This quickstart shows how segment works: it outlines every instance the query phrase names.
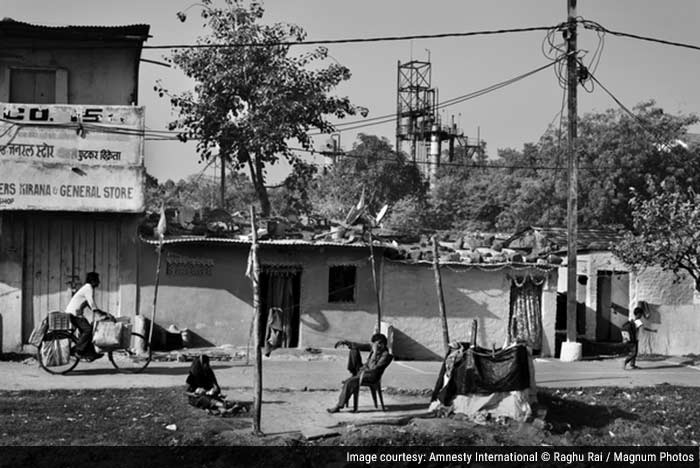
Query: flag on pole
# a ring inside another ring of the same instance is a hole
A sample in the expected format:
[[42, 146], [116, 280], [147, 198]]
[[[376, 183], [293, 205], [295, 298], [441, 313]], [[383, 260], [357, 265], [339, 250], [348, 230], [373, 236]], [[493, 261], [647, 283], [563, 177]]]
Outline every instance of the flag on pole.
[[161, 205], [160, 214], [160, 218], [157, 226], [156, 231], [161, 241], [162, 240], [163, 240], [165, 233], [167, 229], [167, 224], [164, 205]]

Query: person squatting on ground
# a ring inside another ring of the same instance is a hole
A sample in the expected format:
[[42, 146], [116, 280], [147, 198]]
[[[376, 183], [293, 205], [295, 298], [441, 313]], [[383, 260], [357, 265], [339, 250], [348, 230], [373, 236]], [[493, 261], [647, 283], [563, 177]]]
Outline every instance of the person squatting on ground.
[[94, 300], [94, 291], [100, 284], [99, 274], [95, 272], [89, 272], [86, 276], [85, 283], [73, 296], [66, 307], [65, 312], [70, 314], [71, 324], [79, 330], [80, 334], [75, 349], [76, 354], [83, 360], [90, 361], [100, 358], [104, 354], [97, 353], [92, 343], [92, 325], [84, 316], [85, 307], [89, 307], [93, 314], [99, 311]]
[[633, 314], [634, 318], [625, 323], [622, 327], [623, 342], [627, 343], [629, 352], [623, 363], [623, 369], [627, 369], [627, 364], [630, 364], [630, 369], [640, 369], [636, 364], [636, 359], [638, 354], [639, 344], [639, 334], [641, 329], [651, 332], [655, 332], [656, 331], [643, 326], [642, 316], [644, 315], [644, 310], [640, 307], [635, 307]]
[[[330, 413], [336, 413], [347, 404], [350, 398], [355, 392], [359, 391], [360, 381], [362, 377], [362, 383], [375, 383], [380, 380], [384, 370], [391, 362], [393, 357], [389, 352], [387, 346], [387, 339], [385, 335], [378, 333], [371, 336], [371, 345], [351, 342], [343, 340], [336, 343], [335, 347], [346, 346], [350, 348], [348, 360], [348, 369], [353, 376], [343, 381], [343, 385], [339, 397], [337, 405], [326, 410]], [[367, 361], [364, 365], [359, 351], [367, 351], [372, 350]]]
[[221, 394], [221, 390], [210, 364], [209, 356], [203, 353], [193, 361], [190, 367], [188, 375], [186, 379], [188, 400], [190, 405], [200, 408], [205, 409], [212, 414], [221, 415], [235, 414], [242, 411], [247, 411], [247, 406], [225, 400], [225, 396]]

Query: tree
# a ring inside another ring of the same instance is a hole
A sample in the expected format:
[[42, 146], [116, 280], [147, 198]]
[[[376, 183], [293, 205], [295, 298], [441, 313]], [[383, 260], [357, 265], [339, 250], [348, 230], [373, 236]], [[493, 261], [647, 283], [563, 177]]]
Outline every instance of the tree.
[[[579, 225], [587, 228], [632, 227], [632, 216], [629, 208], [630, 188], [634, 188], [642, 199], [648, 195], [647, 178], [657, 184], [669, 177], [675, 177], [681, 185], [696, 187], [700, 184], [700, 152], [697, 147], [677, 144], [686, 134], [688, 127], [699, 121], [694, 115], [669, 115], [649, 101], [635, 107], [633, 116], [619, 109], [587, 114], [580, 119], [577, 144], [579, 167], [578, 205]], [[565, 225], [568, 183], [566, 169], [565, 136], [556, 128], [550, 127], [536, 144], [526, 143], [521, 150], [501, 149], [496, 159], [444, 173], [431, 194], [430, 205], [434, 220], [439, 227], [515, 230], [530, 225]]]
[[692, 188], [681, 189], [672, 178], [659, 185], [649, 184], [649, 190], [653, 195], [647, 199], [641, 199], [637, 193], [630, 200], [633, 216], [633, 230], [626, 233], [624, 239], [614, 250], [617, 256], [626, 263], [638, 267], [659, 266], [678, 275], [682, 272], [688, 273], [695, 281], [695, 289], [700, 292], [700, 196]]
[[307, 35], [300, 26], [280, 23], [266, 25], [260, 23], [264, 10], [258, 2], [252, 1], [247, 6], [236, 0], [225, 0], [225, 8], [215, 8], [211, 0], [202, 0], [202, 14], [210, 33], [198, 39], [200, 47], [176, 50], [169, 59], [196, 83], [193, 90], [173, 95], [159, 84], [156, 88], [161, 96], [168, 95], [172, 105], [178, 111], [178, 118], [169, 125], [170, 130], [180, 130], [179, 138], [183, 141], [198, 139], [197, 150], [202, 160], [220, 156], [223, 163], [232, 165], [235, 170], [247, 168], [258, 197], [263, 217], [270, 213], [270, 204], [265, 184], [267, 166], [274, 164], [282, 157], [293, 163], [299, 159], [288, 145], [289, 140], [295, 140], [306, 150], [313, 144], [307, 131], [315, 128], [327, 134], [335, 130], [328, 117], [340, 118], [358, 113], [366, 115], [366, 109], [354, 106], [347, 97], [328, 96], [330, 92], [340, 83], [350, 78], [350, 71], [337, 62], [316, 70], [311, 67], [328, 56], [327, 48], [319, 47], [298, 56], [291, 56], [289, 42], [303, 41]]
[[336, 219], [343, 218], [351, 207], [357, 203], [364, 191], [370, 212], [376, 213], [385, 204], [393, 205], [397, 201], [410, 196], [421, 198], [425, 195], [425, 186], [415, 165], [408, 163], [403, 155], [394, 151], [388, 139], [360, 133], [352, 149], [344, 155], [324, 174], [316, 178], [309, 196], [315, 211], [323, 216]]
[[310, 197], [310, 188], [313, 184], [313, 180], [319, 171], [315, 165], [298, 160], [294, 165], [291, 173], [286, 177], [277, 193], [275, 194], [276, 202], [272, 206], [277, 208], [277, 212], [281, 215], [293, 214], [297, 215], [302, 214], [308, 215], [312, 213], [313, 209]]
[[[147, 183], [147, 211], [156, 212], [160, 209], [161, 204], [165, 204], [166, 208], [178, 209], [184, 207], [200, 209], [213, 207], [219, 195], [218, 181], [201, 175], [191, 175], [176, 182], [169, 180], [162, 184], [158, 184], [151, 176]], [[239, 173], [227, 174], [225, 199], [227, 207], [234, 211], [248, 211], [249, 207], [256, 199], [254, 187], [246, 177]]]
[[415, 196], [407, 196], [393, 203], [384, 221], [383, 225], [390, 229], [394, 229], [403, 234], [411, 234], [415, 235], [423, 232], [428, 223], [425, 217], [426, 213], [426, 202], [422, 198]]

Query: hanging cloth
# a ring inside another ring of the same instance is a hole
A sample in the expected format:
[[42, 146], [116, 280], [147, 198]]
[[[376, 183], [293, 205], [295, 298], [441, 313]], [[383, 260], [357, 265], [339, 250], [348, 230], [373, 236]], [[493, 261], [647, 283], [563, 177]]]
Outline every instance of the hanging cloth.
[[508, 342], [512, 344], [519, 343], [525, 343], [535, 352], [542, 349], [542, 319], [541, 314], [542, 281], [538, 282], [534, 281], [530, 276], [523, 278], [513, 278], [511, 286], [509, 322], [508, 325]]

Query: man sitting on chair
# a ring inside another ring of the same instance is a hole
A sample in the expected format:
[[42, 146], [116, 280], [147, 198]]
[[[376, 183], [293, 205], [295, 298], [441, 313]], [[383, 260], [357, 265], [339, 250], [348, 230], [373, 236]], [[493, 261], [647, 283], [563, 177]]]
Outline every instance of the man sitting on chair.
[[[352, 376], [344, 381], [338, 401], [337, 405], [326, 410], [330, 413], [336, 413], [347, 404], [350, 398], [355, 392], [359, 391], [360, 381], [362, 377], [362, 383], [374, 383], [378, 382], [382, 375], [385, 368], [389, 365], [393, 358], [387, 348], [387, 339], [385, 335], [378, 333], [372, 336], [370, 345], [345, 341], [340, 341], [336, 343], [335, 347], [342, 346], [348, 346], [350, 349], [348, 363], [348, 369]], [[367, 351], [372, 350], [367, 361], [364, 365], [359, 351]]]

